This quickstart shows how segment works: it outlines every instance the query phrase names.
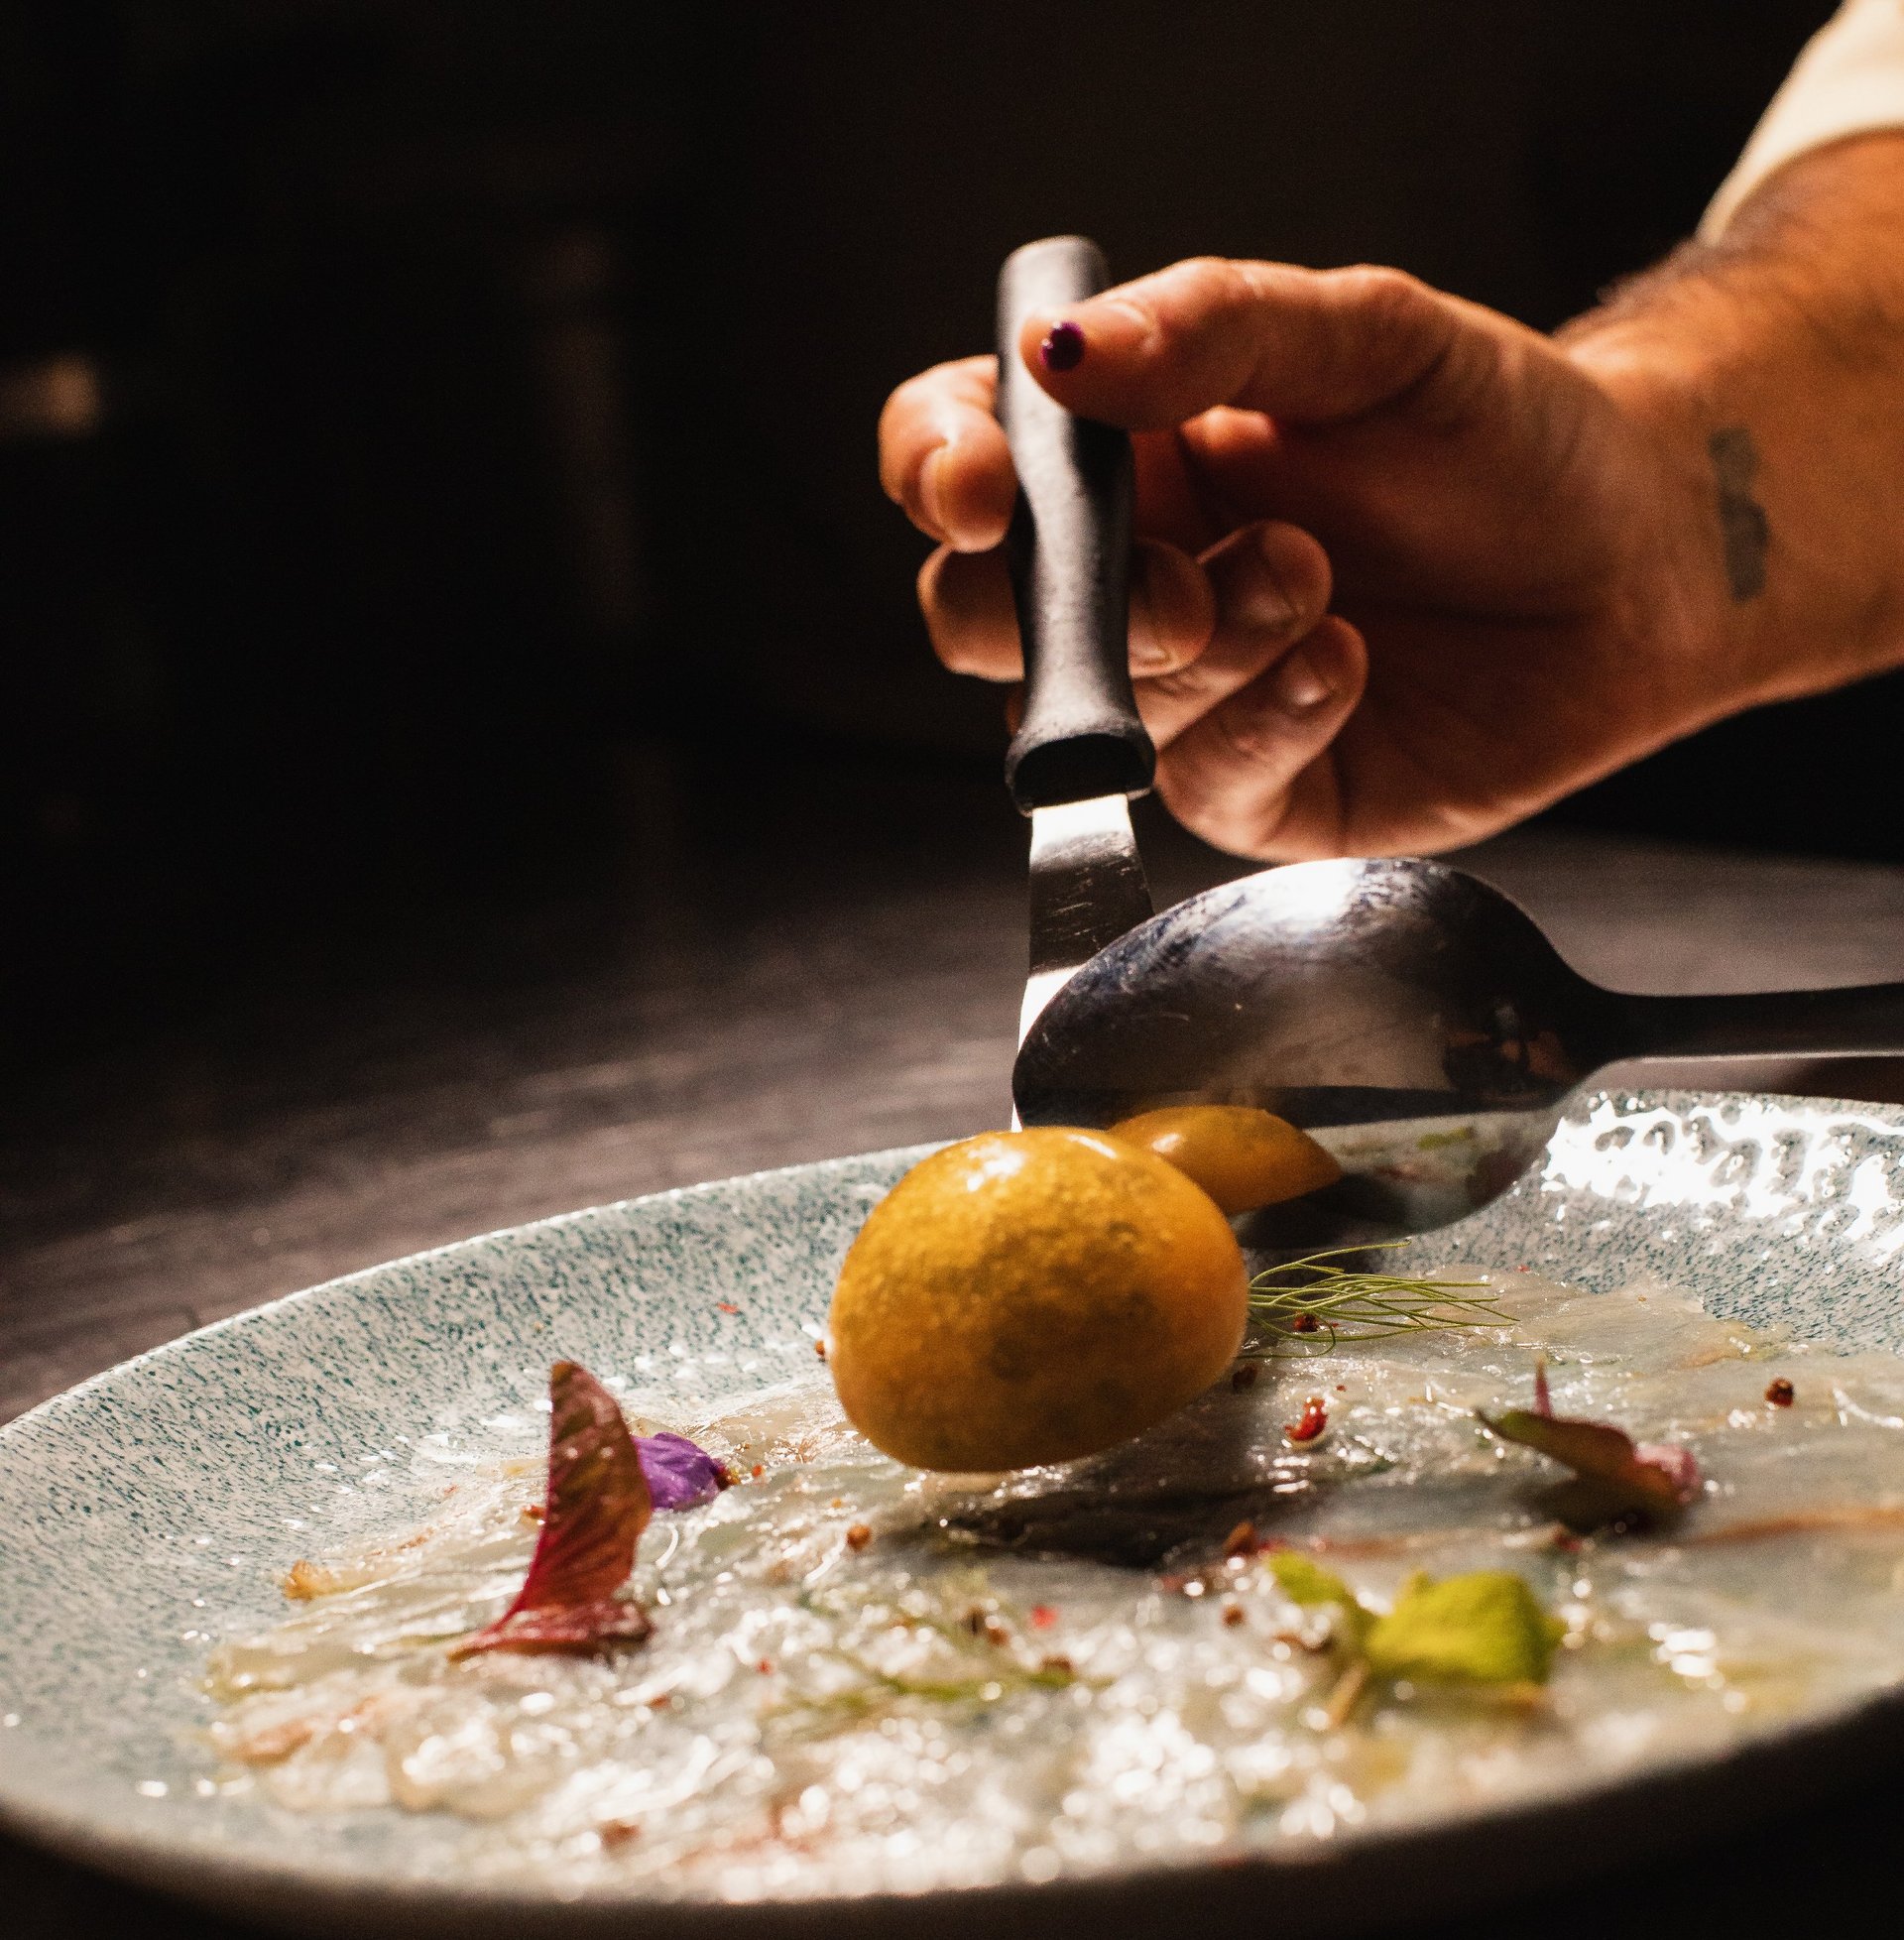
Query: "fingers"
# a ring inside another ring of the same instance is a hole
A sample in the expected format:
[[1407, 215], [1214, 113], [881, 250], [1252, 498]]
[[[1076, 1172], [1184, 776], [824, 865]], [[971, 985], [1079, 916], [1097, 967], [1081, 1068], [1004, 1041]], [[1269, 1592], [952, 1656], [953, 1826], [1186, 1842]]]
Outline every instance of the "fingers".
[[925, 534], [961, 552], [981, 551], [1002, 544], [1012, 509], [1016, 483], [1005, 435], [995, 417], [996, 359], [973, 357], [933, 368], [897, 387], [883, 410], [879, 430], [881, 481], [885, 491]]
[[[1159, 750], [1157, 790], [1179, 821], [1222, 848], [1261, 857], [1339, 854], [1343, 817], [1328, 747], [1361, 698], [1367, 671], [1366, 648], [1356, 628], [1325, 612], [1332, 588], [1329, 561], [1315, 541], [1295, 527], [1269, 522], [1235, 533], [1196, 562], [1163, 542], [1140, 541], [1133, 554], [1130, 653], [1139, 710]], [[942, 546], [920, 573], [920, 597], [937, 654], [951, 670], [1002, 681], [1021, 678], [1022, 659], [1008, 572], [1001, 550], [971, 556]]]
[[[919, 598], [935, 652], [950, 670], [995, 680], [1014, 680], [1022, 677], [1022, 656], [1005, 555], [1000, 549], [973, 555], [943, 546], [928, 558], [919, 575]], [[1210, 641], [1217, 614], [1209, 577], [1197, 563], [1171, 545], [1145, 540], [1134, 545], [1131, 560], [1130, 646], [1131, 671], [1137, 678], [1169, 672], [1195, 659]]]
[[[1131, 589], [1130, 662], [1139, 713], [1160, 750], [1230, 697], [1247, 688], [1319, 625], [1332, 594], [1329, 561], [1315, 541], [1295, 527], [1269, 522], [1238, 531], [1195, 562], [1162, 542], [1140, 541], [1134, 550]], [[950, 670], [1000, 681], [1022, 678], [1022, 657], [1010, 582], [1003, 553], [960, 554], [943, 547], [928, 559], [920, 574], [920, 599], [935, 650]]]
[[1201, 561], [1215, 599], [1216, 623], [1204, 652], [1174, 670], [1137, 681], [1138, 709], [1157, 747], [1165, 748], [1195, 721], [1253, 680], [1317, 626], [1327, 610], [1332, 587], [1329, 560], [1318, 543], [1297, 528], [1272, 521], [1241, 530], [1204, 554]]
[[1056, 399], [1080, 414], [1143, 430], [1171, 426], [1215, 407], [1234, 406], [1297, 423], [1324, 424], [1362, 415], [1426, 385], [1465, 391], [1498, 355], [1501, 324], [1490, 313], [1437, 292], [1398, 271], [1369, 267], [1320, 272], [1273, 264], [1197, 258], [1058, 311], [1036, 313], [1026, 321], [1019, 348], [1028, 366]]
[[1156, 789], [1177, 820], [1221, 849], [1264, 859], [1294, 859], [1341, 854], [1345, 819], [1337, 774], [1327, 752], [1361, 697], [1367, 676], [1367, 650], [1361, 636], [1348, 622], [1331, 615], [1272, 665], [1182, 732], [1159, 758]]

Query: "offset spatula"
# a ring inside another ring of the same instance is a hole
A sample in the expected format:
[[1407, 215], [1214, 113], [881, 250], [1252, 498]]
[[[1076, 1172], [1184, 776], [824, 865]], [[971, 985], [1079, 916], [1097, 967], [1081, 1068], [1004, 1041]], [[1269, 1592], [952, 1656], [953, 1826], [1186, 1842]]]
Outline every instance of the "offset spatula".
[[1151, 788], [1155, 752], [1136, 712], [1128, 666], [1128, 580], [1133, 483], [1130, 439], [1122, 430], [1075, 417], [1053, 401], [1027, 372], [1017, 351], [1020, 326], [1032, 309], [1065, 308], [1109, 286], [1108, 270], [1099, 248], [1081, 237], [1056, 237], [1024, 246], [1006, 260], [998, 291], [999, 416], [1009, 440], [1020, 489], [1007, 543], [1025, 665], [1024, 714], [1007, 755], [1006, 779], [1015, 803], [1030, 819], [1030, 967], [1019, 1021], [1019, 1042], [1047, 1002], [1088, 958], [1153, 912], [1131, 827], [1129, 801]]

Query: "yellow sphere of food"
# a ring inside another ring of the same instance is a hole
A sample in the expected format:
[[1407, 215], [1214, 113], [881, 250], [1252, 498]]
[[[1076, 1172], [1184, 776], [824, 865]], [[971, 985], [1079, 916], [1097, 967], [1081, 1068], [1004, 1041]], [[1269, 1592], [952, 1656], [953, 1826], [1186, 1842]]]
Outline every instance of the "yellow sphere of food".
[[1225, 1105], [1190, 1105], [1162, 1108], [1133, 1116], [1111, 1127], [1112, 1135], [1156, 1153], [1192, 1178], [1228, 1214], [1240, 1214], [1296, 1197], [1336, 1181], [1342, 1176], [1339, 1162], [1306, 1132], [1259, 1108]]
[[1248, 1273], [1235, 1237], [1211, 1198], [1165, 1160], [1101, 1132], [1058, 1127], [980, 1135], [939, 1151], [915, 1166], [873, 1211], [845, 1260], [831, 1306], [828, 1361], [847, 1416], [880, 1449], [919, 1468], [995, 1472], [1082, 1457], [1133, 1436], [1185, 1403], [1224, 1373], [1242, 1342], [1247, 1313]]

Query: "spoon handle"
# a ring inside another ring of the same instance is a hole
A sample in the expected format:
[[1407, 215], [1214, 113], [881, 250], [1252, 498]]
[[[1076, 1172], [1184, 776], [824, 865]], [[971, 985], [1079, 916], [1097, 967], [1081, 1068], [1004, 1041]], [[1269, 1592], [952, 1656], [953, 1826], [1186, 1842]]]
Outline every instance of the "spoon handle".
[[1904, 1053], [1904, 982], [1806, 991], [1693, 996], [1661, 996], [1609, 993], [1607, 1041], [1609, 1057], [1682, 1058], [1793, 1055], [1824, 1057]]
[[1128, 581], [1133, 485], [1130, 438], [1123, 430], [1077, 418], [1050, 398], [1026, 369], [1017, 347], [1023, 319], [1034, 309], [1064, 308], [1108, 287], [1108, 269], [1095, 243], [1065, 235], [1026, 245], [1006, 260], [998, 287], [999, 416], [1007, 433], [1020, 487], [1007, 545], [1027, 674], [1022, 719], [1007, 753], [1006, 781], [1020, 811], [1109, 795], [1144, 793], [1151, 785], [1155, 752], [1136, 712], [1128, 666]]

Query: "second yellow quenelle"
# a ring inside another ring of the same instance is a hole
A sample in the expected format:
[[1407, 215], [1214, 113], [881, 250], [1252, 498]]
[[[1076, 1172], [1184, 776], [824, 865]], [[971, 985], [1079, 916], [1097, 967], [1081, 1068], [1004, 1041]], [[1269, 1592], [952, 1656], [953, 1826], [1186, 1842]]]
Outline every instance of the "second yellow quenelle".
[[1157, 1153], [1202, 1186], [1226, 1214], [1237, 1215], [1295, 1198], [1333, 1183], [1343, 1175], [1335, 1157], [1306, 1132], [1270, 1113], [1249, 1106], [1197, 1104], [1154, 1109], [1124, 1120], [1110, 1128], [1114, 1136]]

